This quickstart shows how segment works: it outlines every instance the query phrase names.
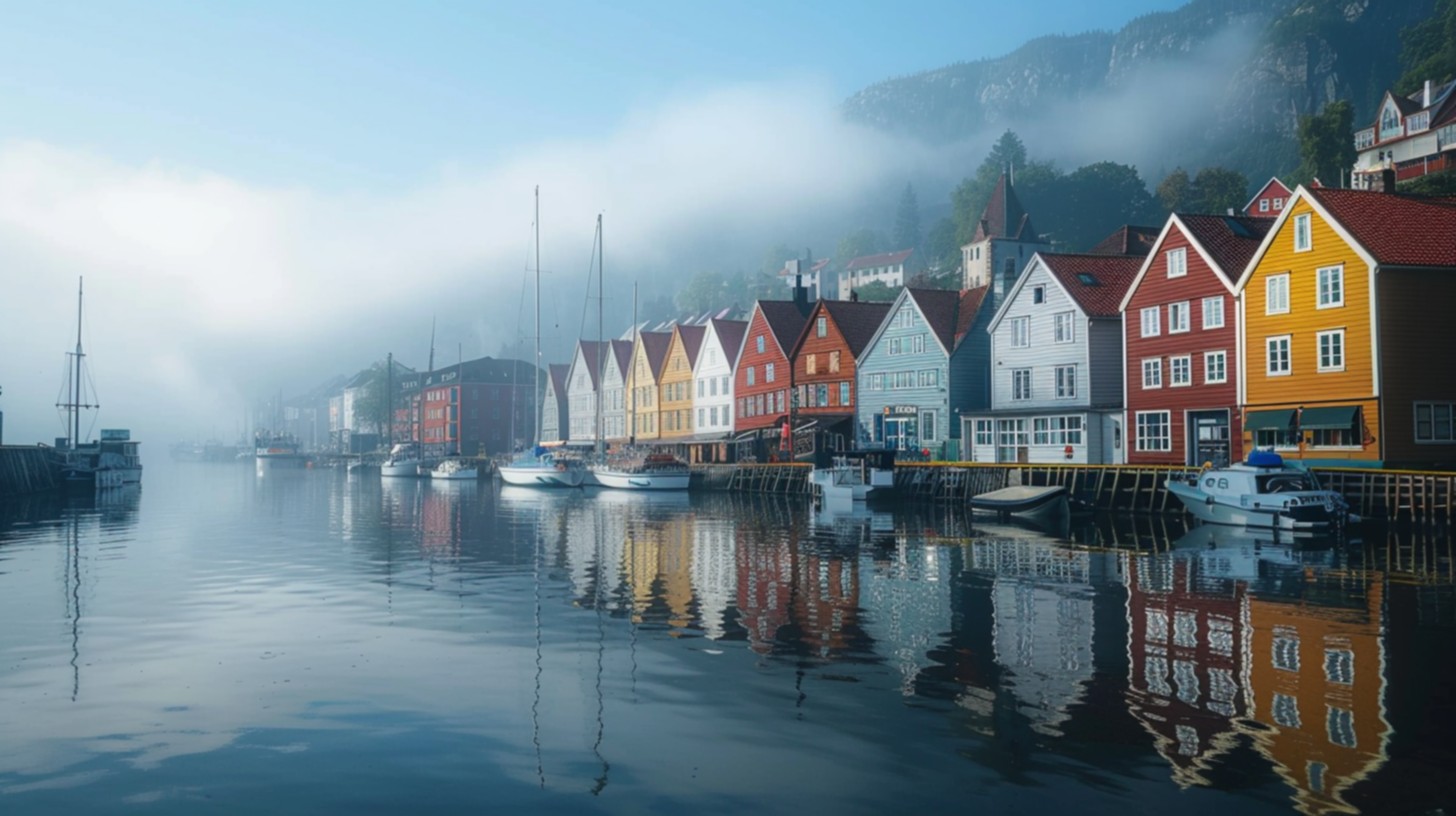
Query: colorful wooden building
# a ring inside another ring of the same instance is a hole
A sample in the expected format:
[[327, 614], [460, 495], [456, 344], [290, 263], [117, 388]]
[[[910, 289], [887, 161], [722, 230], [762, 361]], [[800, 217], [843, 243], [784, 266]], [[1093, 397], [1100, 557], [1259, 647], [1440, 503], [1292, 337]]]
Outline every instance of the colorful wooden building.
[[639, 332], [634, 344], [627, 386], [629, 394], [627, 406], [628, 422], [631, 432], [631, 442], [641, 442], [659, 439], [661, 435], [659, 388], [664, 364], [672, 337], [671, 332]]
[[693, 373], [694, 385], [693, 405], [695, 434], [700, 440], [709, 441], [728, 437], [734, 430], [733, 376], [735, 363], [748, 325], [747, 321], [716, 319], [709, 320]]
[[597, 398], [600, 387], [600, 370], [605, 362], [606, 342], [582, 340], [578, 342], [566, 378], [569, 429], [566, 439], [575, 442], [595, 443], [598, 431]]
[[[733, 390], [736, 438], [746, 442], [753, 438], [763, 443], [787, 421], [790, 406], [791, 370], [789, 353], [797, 340], [808, 313], [808, 303], [801, 297], [793, 301], [758, 300], [752, 310], [738, 355], [733, 382]], [[765, 455], [761, 450], [747, 455]]]
[[1172, 214], [1119, 307], [1123, 315], [1124, 379], [1129, 464], [1226, 464], [1243, 458], [1238, 392], [1238, 337], [1234, 305], [1234, 286], [1273, 220], [1214, 215]]
[[829, 445], [837, 449], [853, 445], [857, 440], [854, 425], [857, 388], [856, 377], [856, 360], [864, 351], [889, 312], [891, 303], [819, 300], [811, 311], [789, 355], [792, 363], [792, 406], [797, 417], [795, 431], [812, 429], [830, 435]]
[[[541, 432], [539, 441], [543, 443], [552, 442], [564, 442], [568, 440], [570, 416], [570, 408], [567, 379], [572, 367], [568, 364], [553, 363], [548, 365]], [[426, 410], [426, 441], [427, 447], [431, 442], [430, 419], [432, 410], [427, 395]]]
[[1289, 458], [1334, 465], [1420, 466], [1456, 463], [1456, 368], [1438, 357], [1456, 346], [1456, 322], [1450, 315], [1456, 298], [1456, 201], [1353, 190], [1299, 187], [1238, 281], [1244, 359], [1240, 369], [1245, 447], [1273, 448]]
[[662, 426], [660, 435], [662, 439], [685, 440], [694, 434], [693, 414], [693, 370], [706, 330], [704, 326], [679, 324], [673, 327], [659, 383], [660, 413]]
[[627, 410], [627, 380], [633, 354], [633, 343], [629, 340], [612, 340], [607, 342], [607, 354], [605, 355], [601, 380], [601, 392], [603, 403], [603, 422], [605, 439], [610, 443], [625, 441], [628, 437]]

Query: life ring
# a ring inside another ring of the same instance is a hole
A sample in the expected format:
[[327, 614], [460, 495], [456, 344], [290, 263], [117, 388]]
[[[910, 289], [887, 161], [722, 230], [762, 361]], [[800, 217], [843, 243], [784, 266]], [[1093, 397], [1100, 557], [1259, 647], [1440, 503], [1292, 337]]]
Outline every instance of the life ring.
[[554, 468], [559, 472], [564, 472], [566, 469], [566, 465], [563, 463], [557, 463]]

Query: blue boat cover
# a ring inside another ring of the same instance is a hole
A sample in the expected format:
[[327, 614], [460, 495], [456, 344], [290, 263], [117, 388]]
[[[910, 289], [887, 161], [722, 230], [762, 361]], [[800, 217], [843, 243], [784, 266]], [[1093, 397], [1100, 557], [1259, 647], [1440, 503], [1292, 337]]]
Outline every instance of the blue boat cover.
[[1252, 467], [1269, 467], [1276, 468], [1284, 466], [1282, 458], [1279, 454], [1272, 451], [1265, 451], [1258, 450], [1250, 452], [1247, 460], [1247, 464]]

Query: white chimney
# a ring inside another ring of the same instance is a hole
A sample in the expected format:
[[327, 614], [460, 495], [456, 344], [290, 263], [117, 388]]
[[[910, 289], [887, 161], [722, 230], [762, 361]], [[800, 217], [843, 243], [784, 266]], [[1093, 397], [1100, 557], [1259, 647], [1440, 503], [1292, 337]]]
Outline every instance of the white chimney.
[[1432, 81], [1428, 79], [1424, 81], [1423, 102], [1422, 108], [1429, 108], [1432, 101]]

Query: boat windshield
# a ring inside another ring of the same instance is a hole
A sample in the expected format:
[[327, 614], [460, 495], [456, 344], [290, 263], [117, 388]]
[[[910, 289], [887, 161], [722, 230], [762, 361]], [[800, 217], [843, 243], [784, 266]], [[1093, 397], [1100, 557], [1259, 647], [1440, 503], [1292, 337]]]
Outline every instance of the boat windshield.
[[1310, 491], [1318, 489], [1309, 475], [1300, 473], [1277, 473], [1279, 474], [1263, 475], [1257, 477], [1258, 493], [1282, 493], [1300, 491]]

